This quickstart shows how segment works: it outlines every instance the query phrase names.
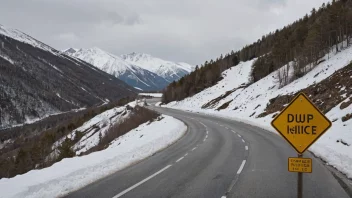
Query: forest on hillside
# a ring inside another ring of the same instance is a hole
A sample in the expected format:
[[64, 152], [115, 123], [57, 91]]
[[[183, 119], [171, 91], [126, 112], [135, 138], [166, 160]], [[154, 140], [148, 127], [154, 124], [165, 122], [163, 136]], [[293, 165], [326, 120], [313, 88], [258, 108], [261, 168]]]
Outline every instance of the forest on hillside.
[[[248, 61], [257, 58], [252, 67], [251, 78], [251, 82], [258, 81], [272, 72], [282, 67], [278, 73], [278, 78], [281, 87], [291, 81], [301, 77], [317, 65], [323, 56], [332, 51], [339, 52], [343, 47], [349, 47], [352, 33], [352, 0], [334, 0], [330, 3], [323, 3], [317, 11], [314, 7], [310, 13], [289, 25], [263, 36], [255, 42], [242, 48], [242, 49], [236, 52], [232, 51], [228, 54], [222, 55], [214, 60], [207, 61], [199, 67], [198, 65], [195, 71], [175, 82], [171, 83], [163, 92], [163, 102], [168, 103], [172, 101], [178, 101], [191, 96], [203, 90], [216, 84], [221, 78], [221, 73], [231, 67], [238, 65], [240, 61]], [[288, 79], [289, 68], [293, 68], [293, 77]]]

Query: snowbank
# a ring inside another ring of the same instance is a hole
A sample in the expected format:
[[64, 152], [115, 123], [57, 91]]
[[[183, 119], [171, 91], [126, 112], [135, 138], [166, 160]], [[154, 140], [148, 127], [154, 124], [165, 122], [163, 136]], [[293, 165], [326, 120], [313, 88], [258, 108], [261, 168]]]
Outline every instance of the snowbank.
[[154, 153], [172, 144], [184, 134], [186, 130], [186, 126], [181, 122], [169, 116], [163, 115], [163, 119], [159, 121], [155, 121], [150, 124], [144, 124], [115, 140], [107, 149], [84, 156], [64, 159], [50, 167], [40, 170], [33, 170], [25, 174], [17, 176], [13, 178], [0, 180], [1, 197], [55, 197], [62, 196], [68, 193], [76, 190], [86, 185], [113, 173], [150, 156]]
[[[99, 135], [100, 133], [102, 137], [104, 137], [109, 128], [117, 123], [123, 121], [121, 120], [127, 119], [130, 115], [130, 111], [129, 111], [124, 107], [118, 107], [104, 112], [96, 116], [92, 119], [85, 123], [80, 127], [74, 130], [72, 136], [71, 134], [69, 138], [73, 139], [76, 134], [77, 131], [84, 132], [84, 136], [74, 145], [74, 151], [75, 149], [77, 155], [88, 150], [93, 147], [99, 144]], [[95, 130], [98, 129], [100, 130]]]
[[[260, 113], [264, 112], [269, 100], [280, 95], [285, 95], [294, 93], [311, 85], [316, 84], [329, 77], [336, 71], [344, 67], [350, 63], [352, 59], [352, 46], [338, 53], [331, 53], [322, 58], [326, 60], [302, 77], [281, 88], [279, 86], [276, 71], [255, 83], [243, 88], [234, 91], [234, 92], [218, 101], [214, 106], [208, 107], [208, 109], [202, 109], [202, 106], [212, 100], [222, 95], [227, 91], [233, 90], [243, 84], [247, 84], [249, 80], [251, 68], [253, 61], [243, 62], [232, 68], [223, 72], [223, 79], [218, 84], [182, 101], [169, 103], [166, 107], [204, 113], [210, 115], [221, 116], [254, 125], [276, 133], [270, 124], [273, 114], [268, 115], [262, 118], [256, 118]], [[333, 124], [332, 128], [317, 141], [309, 150], [345, 174], [352, 179], [352, 119], [342, 123], [341, 118], [352, 111], [352, 106], [341, 110], [338, 105], [325, 115], [331, 120], [336, 120]], [[225, 109], [218, 111], [216, 109], [226, 102], [230, 102], [229, 106]], [[342, 140], [350, 146], [341, 143]]]
[[83, 124], [82, 126], [72, 131], [71, 133], [54, 143], [52, 148], [54, 152], [50, 156], [58, 154], [57, 149], [66, 138], [74, 140], [78, 133], [82, 133], [82, 136], [78, 142], [72, 147], [77, 156], [82, 153], [87, 151], [95, 146], [99, 144], [100, 138], [99, 136], [104, 137], [109, 128], [114, 125], [117, 124], [130, 116], [130, 111], [124, 106], [122, 107], [116, 107], [97, 115]]
[[139, 93], [140, 96], [149, 96], [157, 98], [161, 98], [162, 97], [162, 93]]
[[145, 106], [146, 102], [145, 104], [144, 100], [137, 100], [139, 101], [134, 101], [127, 104], [129, 106], [133, 108], [136, 108], [134, 107], [138, 105], [139, 106], [143, 106], [141, 107]]

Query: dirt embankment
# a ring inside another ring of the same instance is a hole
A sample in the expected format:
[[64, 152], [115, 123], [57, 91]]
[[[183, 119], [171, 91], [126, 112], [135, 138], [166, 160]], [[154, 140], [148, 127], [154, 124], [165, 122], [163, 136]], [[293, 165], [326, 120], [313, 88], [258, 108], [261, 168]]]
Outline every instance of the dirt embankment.
[[[304, 92], [315, 105], [324, 113], [326, 113], [343, 101], [349, 99], [340, 105], [340, 108], [343, 109], [349, 106], [352, 102], [352, 96], [351, 98], [352, 90], [352, 63], [347, 66], [337, 71], [329, 77], [317, 84], [314, 84], [291, 95], [281, 95], [275, 98], [270, 99], [268, 104], [264, 112], [257, 116], [260, 117], [264, 117], [270, 114], [283, 110], [286, 105], [300, 92]], [[318, 76], [318, 73], [314, 78]]]
[[[210, 109], [214, 108], [218, 105], [220, 101], [227, 97], [236, 91], [240, 89], [244, 89], [250, 85], [246, 84], [242, 84], [242, 85], [238, 87], [228, 91], [224, 94], [204, 104], [201, 108], [204, 109]], [[226, 102], [227, 104], [227, 106], [224, 106], [218, 108], [217, 110], [222, 110], [220, 109], [228, 108], [226, 107], [233, 101], [231, 100], [230, 102]]]

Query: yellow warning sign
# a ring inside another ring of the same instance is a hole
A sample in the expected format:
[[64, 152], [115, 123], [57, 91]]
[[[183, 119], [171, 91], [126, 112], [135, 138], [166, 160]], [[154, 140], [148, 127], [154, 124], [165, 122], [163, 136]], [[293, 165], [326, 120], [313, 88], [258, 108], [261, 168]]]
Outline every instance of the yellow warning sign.
[[299, 95], [295, 97], [287, 107], [278, 115], [274, 119], [271, 124], [291, 145], [297, 152], [301, 154], [305, 151], [322, 135], [332, 126], [331, 122], [326, 118], [324, 114], [320, 112], [308, 98], [301, 92]]
[[288, 158], [288, 171], [291, 172], [297, 172], [308, 173], [312, 173], [312, 159], [308, 158]]

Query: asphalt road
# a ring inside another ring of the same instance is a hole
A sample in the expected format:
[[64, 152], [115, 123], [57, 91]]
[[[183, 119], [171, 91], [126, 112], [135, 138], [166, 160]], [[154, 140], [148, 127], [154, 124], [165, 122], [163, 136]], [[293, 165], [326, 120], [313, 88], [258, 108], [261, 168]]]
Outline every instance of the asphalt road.
[[[113, 198], [124, 197], [136, 198], [147, 197], [156, 198], [161, 197], [200, 198], [243, 197], [248, 198], [257, 197], [261, 198], [266, 197], [270, 198], [297, 197], [297, 174], [288, 172], [287, 163], [287, 158], [296, 156], [294, 150], [279, 136], [256, 127], [225, 119], [170, 109], [156, 108], [159, 112], [172, 116], [185, 122], [188, 126], [188, 131], [181, 139], [171, 146], [149, 158], [87, 186], [67, 196], [68, 197], [86, 197]], [[331, 173], [322, 162], [313, 157], [313, 174], [304, 174], [303, 179], [304, 188], [303, 193], [305, 198], [345, 198], [349, 197]], [[304, 157], [312, 157], [309, 153]]]

